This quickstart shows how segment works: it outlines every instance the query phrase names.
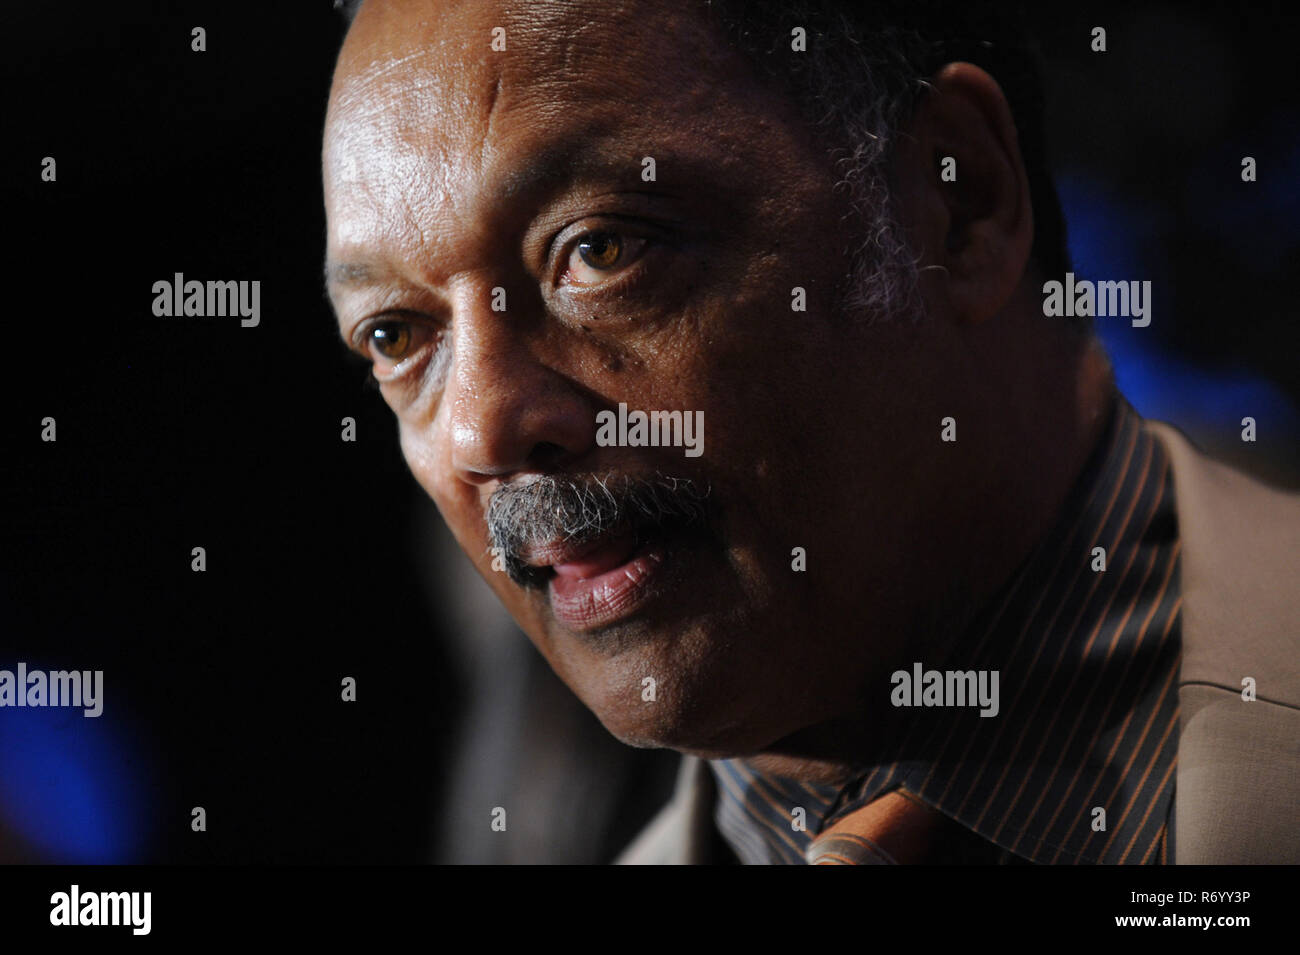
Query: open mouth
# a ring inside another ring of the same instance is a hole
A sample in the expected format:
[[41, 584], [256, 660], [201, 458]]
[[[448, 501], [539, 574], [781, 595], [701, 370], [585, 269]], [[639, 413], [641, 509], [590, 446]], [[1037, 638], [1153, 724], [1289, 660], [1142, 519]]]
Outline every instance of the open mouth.
[[536, 549], [530, 554], [527, 562], [534, 567], [548, 566], [547, 591], [552, 612], [560, 623], [575, 631], [588, 631], [607, 626], [636, 612], [652, 595], [652, 586], [662, 571], [667, 555], [667, 547], [662, 537], [639, 534], [632, 530], [626, 530], [578, 545], [559, 544]]

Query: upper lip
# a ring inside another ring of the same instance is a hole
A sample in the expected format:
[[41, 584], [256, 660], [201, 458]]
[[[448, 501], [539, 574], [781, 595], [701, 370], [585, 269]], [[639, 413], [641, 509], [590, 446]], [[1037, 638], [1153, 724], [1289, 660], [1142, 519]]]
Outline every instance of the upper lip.
[[580, 559], [616, 538], [619, 532], [615, 531], [595, 538], [583, 540], [555, 540], [540, 544], [533, 544], [526, 547], [521, 555], [522, 563], [538, 568], [556, 566]]

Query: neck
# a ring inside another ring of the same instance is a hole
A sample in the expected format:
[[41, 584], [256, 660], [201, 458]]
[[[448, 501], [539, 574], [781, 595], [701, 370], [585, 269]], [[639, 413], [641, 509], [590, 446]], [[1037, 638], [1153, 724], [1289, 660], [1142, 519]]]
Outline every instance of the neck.
[[[1060, 335], [1042, 336], [1040, 313], [1020, 322], [1010, 318], [995, 342], [973, 334], [972, 349], [977, 358], [988, 358], [986, 380], [995, 385], [975, 391], [979, 413], [967, 416], [969, 424], [961, 439], [980, 452], [962, 471], [961, 486], [935, 504], [941, 514], [936, 524], [951, 529], [931, 560], [908, 561], [926, 570], [923, 592], [919, 593], [905, 661], [882, 661], [876, 677], [915, 659], [933, 659], [940, 651], [935, 635], [961, 635], [977, 612], [1001, 590], [1051, 528], [1104, 432], [1117, 398], [1104, 352], [1098, 342], [1073, 342]], [[837, 784], [849, 781], [888, 741], [892, 711], [884, 693], [861, 693], [857, 706], [827, 722], [799, 731], [747, 760], [757, 771], [811, 782]], [[1008, 353], [1007, 340], [1024, 342]]]

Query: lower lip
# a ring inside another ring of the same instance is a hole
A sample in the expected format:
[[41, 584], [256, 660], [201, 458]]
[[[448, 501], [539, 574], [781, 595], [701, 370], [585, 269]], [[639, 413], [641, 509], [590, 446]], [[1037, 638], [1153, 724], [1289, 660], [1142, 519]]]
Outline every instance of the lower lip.
[[557, 620], [570, 629], [579, 632], [596, 630], [624, 619], [639, 610], [651, 598], [653, 585], [664, 569], [665, 549], [661, 544], [654, 542], [640, 545], [624, 562], [613, 568], [587, 577], [568, 568], [559, 568], [549, 582], [548, 589], [551, 609]]

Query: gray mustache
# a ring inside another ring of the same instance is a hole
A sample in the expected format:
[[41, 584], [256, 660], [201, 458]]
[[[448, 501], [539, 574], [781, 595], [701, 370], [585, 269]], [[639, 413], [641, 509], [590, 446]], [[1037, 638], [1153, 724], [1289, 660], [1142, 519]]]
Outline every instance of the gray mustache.
[[506, 572], [515, 583], [525, 586], [544, 586], [548, 570], [523, 563], [525, 549], [559, 541], [578, 545], [624, 530], [662, 529], [707, 521], [709, 514], [710, 486], [685, 478], [657, 474], [652, 478], [612, 475], [605, 477], [540, 477], [521, 484], [505, 484], [490, 496], [486, 518], [493, 553], [502, 559]]

